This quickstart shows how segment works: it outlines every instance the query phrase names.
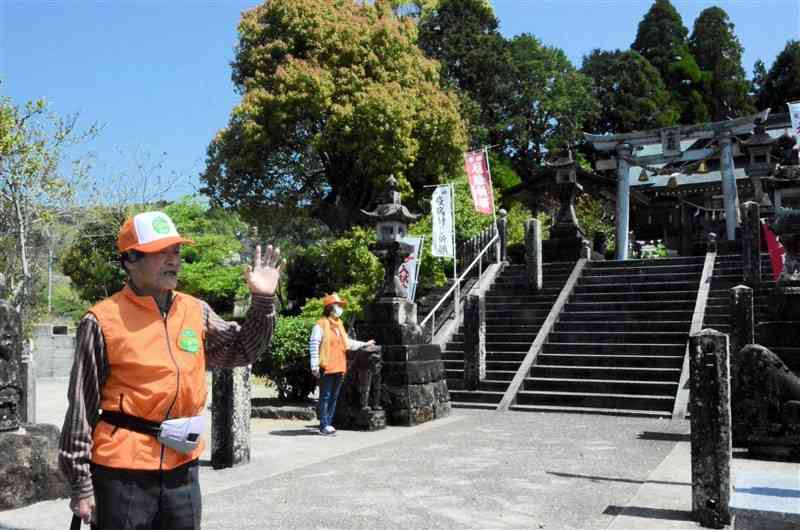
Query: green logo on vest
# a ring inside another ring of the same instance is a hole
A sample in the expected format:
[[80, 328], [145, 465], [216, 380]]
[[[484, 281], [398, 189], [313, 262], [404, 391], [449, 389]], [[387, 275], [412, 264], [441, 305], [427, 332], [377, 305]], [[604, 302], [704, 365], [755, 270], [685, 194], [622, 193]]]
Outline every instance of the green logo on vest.
[[200, 343], [199, 339], [197, 335], [193, 330], [189, 329], [185, 329], [180, 333], [179, 346], [181, 349], [190, 353], [197, 353], [200, 348]]
[[153, 230], [158, 234], [166, 234], [170, 232], [170, 228], [168, 222], [162, 217], [157, 217], [153, 219], [152, 224]]

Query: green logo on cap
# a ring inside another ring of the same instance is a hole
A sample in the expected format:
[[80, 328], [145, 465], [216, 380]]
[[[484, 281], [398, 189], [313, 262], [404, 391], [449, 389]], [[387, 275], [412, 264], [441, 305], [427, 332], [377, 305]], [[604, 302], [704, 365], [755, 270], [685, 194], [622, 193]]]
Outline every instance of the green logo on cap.
[[162, 217], [157, 217], [153, 219], [152, 224], [153, 230], [158, 234], [166, 234], [170, 232], [170, 228], [168, 222]]
[[189, 329], [185, 329], [180, 333], [179, 346], [181, 349], [190, 353], [197, 353], [200, 347], [200, 343], [199, 339], [197, 335], [194, 330]]

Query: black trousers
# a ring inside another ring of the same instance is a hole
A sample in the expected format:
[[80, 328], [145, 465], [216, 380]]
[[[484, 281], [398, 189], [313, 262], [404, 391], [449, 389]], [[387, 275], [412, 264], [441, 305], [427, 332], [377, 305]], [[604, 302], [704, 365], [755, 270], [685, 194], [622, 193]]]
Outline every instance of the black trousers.
[[92, 470], [97, 520], [93, 527], [99, 530], [199, 530], [201, 526], [201, 494], [198, 479], [198, 462], [194, 461], [174, 469], [167, 471], [147, 471], [125, 470], [93, 465]]

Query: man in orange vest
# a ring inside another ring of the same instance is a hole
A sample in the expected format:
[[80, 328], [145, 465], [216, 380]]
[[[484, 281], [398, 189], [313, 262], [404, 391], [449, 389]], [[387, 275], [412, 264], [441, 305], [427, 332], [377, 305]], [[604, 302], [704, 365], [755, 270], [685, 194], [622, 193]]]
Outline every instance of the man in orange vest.
[[124, 289], [92, 307], [80, 322], [76, 336], [76, 351], [68, 389], [69, 405], [61, 435], [59, 463], [72, 485], [70, 507], [75, 516], [102, 529], [199, 529], [201, 522], [201, 495], [198, 480], [198, 460], [203, 450], [203, 410], [207, 393], [206, 368], [252, 365], [258, 354], [268, 348], [275, 322], [274, 296], [282, 266], [279, 249], [268, 246], [262, 260], [261, 246], [256, 248], [254, 264], [244, 272], [252, 302], [243, 325], [222, 320], [205, 302], [175, 290], [181, 265], [180, 245], [194, 243], [180, 236], [170, 218], [162, 212], [145, 212], [128, 219], [120, 229], [117, 242], [122, 267], [129, 275]]

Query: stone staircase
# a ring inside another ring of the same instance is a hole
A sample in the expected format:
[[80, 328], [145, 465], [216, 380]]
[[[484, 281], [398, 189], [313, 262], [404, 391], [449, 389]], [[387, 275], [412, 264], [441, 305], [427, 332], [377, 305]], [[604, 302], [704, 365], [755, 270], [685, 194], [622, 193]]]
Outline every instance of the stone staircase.
[[[704, 327], [712, 328], [724, 333], [731, 333], [730, 316], [731, 307], [730, 288], [743, 283], [742, 259], [740, 255], [724, 255], [717, 258], [708, 304], [704, 320]], [[754, 317], [756, 323], [771, 321], [772, 317], [769, 313], [768, 300], [769, 293], [775, 287], [775, 282], [772, 278], [771, 265], [768, 253], [761, 253], [762, 280], [756, 288], [754, 295]], [[757, 336], [756, 341], [774, 352], [796, 373], [800, 374], [800, 344], [781, 342]], [[795, 339], [789, 334], [790, 341]]]
[[446, 345], [442, 354], [451, 398], [451, 406], [495, 409], [509, 385], [574, 267], [574, 263], [569, 262], [543, 263], [543, 289], [537, 293], [531, 293], [528, 288], [525, 265], [507, 265], [486, 294], [486, 377], [477, 390], [465, 390], [463, 384], [464, 342], [463, 329], [459, 330]]
[[618, 413], [665, 416], [671, 416], [704, 260], [704, 256], [681, 258], [596, 262], [588, 264], [561, 315], [518, 394], [512, 409]]

